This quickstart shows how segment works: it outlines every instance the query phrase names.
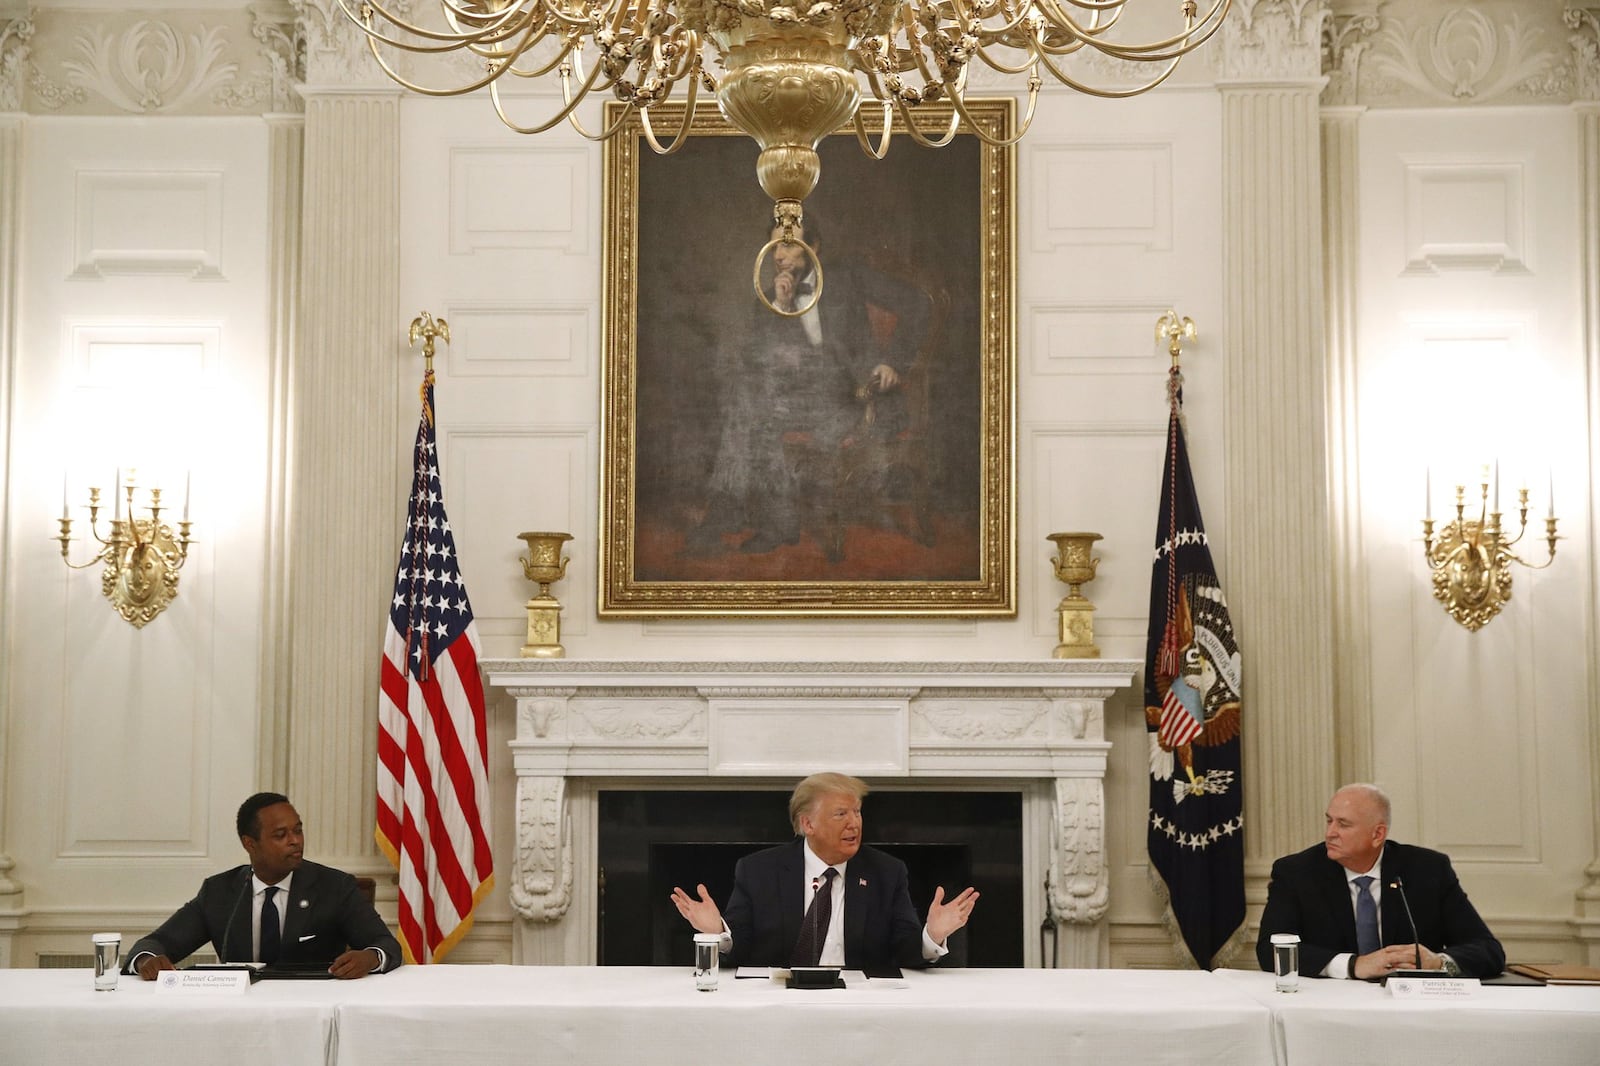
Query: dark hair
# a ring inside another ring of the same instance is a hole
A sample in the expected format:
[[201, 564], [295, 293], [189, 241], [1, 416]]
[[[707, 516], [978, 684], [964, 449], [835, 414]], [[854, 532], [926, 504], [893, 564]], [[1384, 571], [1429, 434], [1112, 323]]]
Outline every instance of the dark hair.
[[281, 803], [289, 803], [288, 798], [282, 794], [271, 792], [261, 792], [247, 798], [239, 807], [236, 818], [236, 828], [239, 836], [258, 840], [261, 828], [259, 815], [262, 809]]

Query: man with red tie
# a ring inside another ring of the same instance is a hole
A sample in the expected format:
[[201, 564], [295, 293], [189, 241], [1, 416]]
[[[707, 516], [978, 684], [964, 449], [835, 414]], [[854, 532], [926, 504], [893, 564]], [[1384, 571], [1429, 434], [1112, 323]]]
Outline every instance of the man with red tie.
[[980, 894], [971, 886], [946, 902], [943, 887], [936, 888], [926, 923], [919, 923], [909, 895], [906, 864], [862, 842], [861, 802], [869, 790], [865, 782], [841, 773], [818, 773], [799, 782], [790, 799], [789, 812], [798, 840], [746, 856], [738, 862], [726, 911], [719, 910], [703, 884], [697, 885], [698, 899], [675, 887], [671, 900], [697, 932], [722, 934], [722, 952], [730, 963], [774, 967], [829, 966], [868, 970], [925, 966], [944, 957], [948, 935], [965, 925]]

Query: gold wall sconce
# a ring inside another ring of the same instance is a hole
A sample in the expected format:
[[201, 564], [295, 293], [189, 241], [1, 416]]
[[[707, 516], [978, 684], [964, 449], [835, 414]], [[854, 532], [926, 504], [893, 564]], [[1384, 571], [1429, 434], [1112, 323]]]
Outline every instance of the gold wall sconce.
[[527, 544], [528, 554], [520, 558], [526, 579], [539, 585], [538, 594], [526, 602], [527, 620], [527, 641], [519, 651], [522, 658], [564, 658], [564, 649], [560, 642], [560, 624], [561, 604], [549, 591], [550, 585], [564, 576], [570, 557], [562, 555], [563, 545], [573, 537], [565, 532], [523, 532], [517, 536]]
[[1492, 620], [1511, 596], [1511, 563], [1542, 570], [1552, 564], [1558, 538], [1552, 487], [1545, 524], [1548, 553], [1545, 561], [1534, 564], [1513, 551], [1527, 530], [1528, 488], [1518, 489], [1519, 522], [1515, 535], [1508, 537], [1502, 527], [1498, 467], [1496, 463], [1491, 504], [1491, 483], [1487, 467], [1481, 480], [1478, 518], [1465, 518], [1466, 486], [1455, 485], [1454, 517], [1436, 533], [1431, 513], [1431, 472], [1427, 481], [1423, 538], [1425, 558], [1432, 573], [1433, 594], [1454, 620], [1474, 632]]
[[136, 506], [136, 472], [130, 468], [125, 481], [119, 469], [113, 494], [113, 514], [105, 536], [98, 525], [98, 512], [101, 508], [99, 487], [89, 487], [90, 533], [101, 549], [85, 563], [72, 563], [70, 556], [73, 520], [70, 516], [65, 479], [58, 539], [63, 560], [70, 569], [85, 569], [102, 563], [102, 591], [123, 619], [140, 629], [162, 612], [177, 595], [178, 571], [184, 566], [192, 540], [187, 477], [182, 519], [177, 522], [177, 534], [163, 519], [162, 488], [148, 488], [142, 518]]

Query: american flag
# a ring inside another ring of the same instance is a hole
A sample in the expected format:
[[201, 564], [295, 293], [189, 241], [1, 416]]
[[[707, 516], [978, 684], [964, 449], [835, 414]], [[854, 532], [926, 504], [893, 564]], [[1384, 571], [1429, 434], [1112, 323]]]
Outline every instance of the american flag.
[[485, 701], [477, 664], [479, 643], [442, 496], [433, 418], [434, 378], [430, 369], [421, 388], [422, 412], [415, 443], [413, 483], [384, 646], [379, 701], [376, 840], [399, 874], [399, 939], [408, 963], [439, 961], [470, 930], [476, 905], [493, 887], [493, 864], [488, 838], [488, 787]]

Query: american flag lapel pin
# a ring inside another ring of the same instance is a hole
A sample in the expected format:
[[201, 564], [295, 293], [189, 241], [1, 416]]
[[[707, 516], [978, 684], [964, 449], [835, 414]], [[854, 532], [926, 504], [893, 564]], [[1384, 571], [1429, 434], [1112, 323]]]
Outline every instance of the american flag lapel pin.
[[858, 878], [858, 883], [859, 887], [867, 887], [867, 879], [863, 877], [864, 878]]

